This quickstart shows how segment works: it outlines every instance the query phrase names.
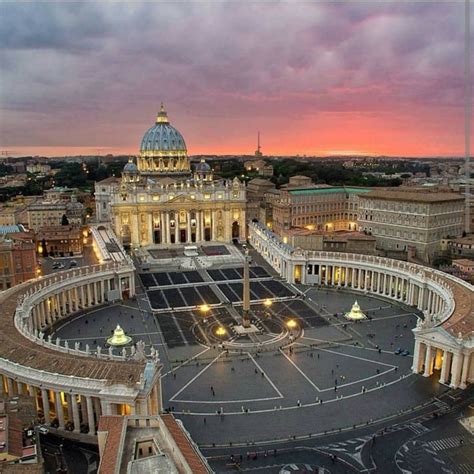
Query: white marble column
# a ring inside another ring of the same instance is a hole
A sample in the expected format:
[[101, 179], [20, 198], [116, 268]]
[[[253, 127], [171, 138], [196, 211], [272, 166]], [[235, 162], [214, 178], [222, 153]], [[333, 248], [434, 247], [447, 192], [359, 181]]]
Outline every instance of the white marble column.
[[446, 381], [448, 373], [448, 369], [451, 357], [451, 353], [445, 350], [444, 352], [443, 350], [443, 358], [440, 376], [439, 383], [443, 384], [447, 382]]
[[41, 389], [42, 401], [45, 423], [49, 424], [50, 422], [50, 415], [49, 411], [50, 409], [49, 404], [48, 391], [45, 389]]
[[89, 434], [94, 435], [96, 434], [95, 426], [94, 411], [92, 400], [91, 396], [86, 396], [87, 412], [88, 421], [89, 429]]
[[58, 419], [59, 424], [59, 428], [64, 430], [65, 428], [64, 414], [63, 407], [62, 405], [60, 392], [54, 392], [55, 403], [56, 409], [56, 415]]
[[70, 397], [70, 398], [72, 405], [72, 411], [74, 427], [74, 432], [76, 433], [80, 433], [80, 420], [78, 406], [77, 400], [77, 396], [73, 393]]
[[459, 386], [462, 367], [462, 354], [460, 353], [453, 353], [453, 359], [451, 369], [451, 380], [450, 387], [455, 388]]
[[429, 345], [426, 346], [425, 363], [423, 376], [425, 377], [429, 377], [432, 373], [431, 369], [432, 363], [432, 347]]
[[186, 214], [186, 220], [187, 218], [186, 225], [186, 241], [187, 243], [191, 243], [192, 242], [191, 235], [192, 230], [191, 227], [191, 215], [190, 211], [187, 211]]
[[467, 386], [469, 374], [469, 366], [471, 355], [467, 353], [465, 355], [464, 353], [464, 358], [461, 372], [460, 387], [460, 388], [465, 389]]

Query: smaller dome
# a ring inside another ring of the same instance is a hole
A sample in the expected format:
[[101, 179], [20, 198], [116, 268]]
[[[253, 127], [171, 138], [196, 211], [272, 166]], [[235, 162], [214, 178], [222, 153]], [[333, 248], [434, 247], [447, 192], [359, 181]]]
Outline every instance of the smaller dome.
[[195, 172], [202, 173], [206, 173], [211, 171], [211, 168], [209, 164], [203, 159], [199, 162], [199, 163], [195, 165]]
[[136, 164], [130, 159], [123, 169], [123, 172], [128, 173], [138, 173], [138, 168]]

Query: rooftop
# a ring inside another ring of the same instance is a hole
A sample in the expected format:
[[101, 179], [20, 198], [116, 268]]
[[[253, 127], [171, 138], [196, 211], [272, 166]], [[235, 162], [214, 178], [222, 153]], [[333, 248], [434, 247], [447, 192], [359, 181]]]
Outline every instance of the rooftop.
[[298, 189], [291, 188], [287, 191], [292, 195], [298, 196], [301, 195], [327, 194], [342, 193], [365, 193], [370, 192], [370, 189], [365, 188], [361, 188], [349, 187], [342, 186], [340, 187], [314, 187]]
[[426, 203], [430, 203], [454, 201], [464, 201], [464, 197], [460, 194], [444, 192], [432, 192], [426, 191], [422, 192], [404, 191], [377, 190], [371, 192], [364, 196], [366, 198], [399, 201], [409, 201]]
[[105, 380], [111, 384], [120, 383], [133, 387], [141, 381], [145, 366], [145, 362], [130, 361], [124, 362], [98, 359], [94, 357], [78, 357], [74, 355], [50, 349], [33, 343], [18, 331], [14, 323], [14, 316], [18, 299], [25, 293], [29, 286], [35, 284], [31, 282], [0, 293], [0, 305], [3, 309], [0, 313], [0, 324], [2, 328], [0, 335], [0, 357], [23, 366], [52, 373], [96, 380]]

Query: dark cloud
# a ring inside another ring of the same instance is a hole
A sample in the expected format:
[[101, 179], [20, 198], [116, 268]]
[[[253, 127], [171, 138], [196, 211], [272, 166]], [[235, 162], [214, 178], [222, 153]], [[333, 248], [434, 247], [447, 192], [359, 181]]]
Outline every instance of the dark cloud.
[[[45, 143], [127, 145], [139, 139], [129, 137], [143, 129], [143, 123], [152, 120], [160, 99], [169, 103], [191, 133], [203, 143], [212, 136], [203, 129], [215, 127], [218, 119], [232, 120], [237, 129], [266, 119], [275, 126], [289, 116], [299, 121], [325, 113], [393, 113], [410, 107], [431, 108], [442, 107], [462, 108], [463, 28], [463, 4], [448, 2], [295, 2], [274, 3], [202, 2], [149, 2], [13, 3], [3, 4], [0, 19], [0, 62], [3, 66], [0, 82], [0, 141], [20, 146]], [[74, 134], [69, 127], [62, 130], [62, 124], [74, 124]], [[204, 120], [197, 128], [195, 119]], [[33, 132], [24, 134], [24, 127]]]

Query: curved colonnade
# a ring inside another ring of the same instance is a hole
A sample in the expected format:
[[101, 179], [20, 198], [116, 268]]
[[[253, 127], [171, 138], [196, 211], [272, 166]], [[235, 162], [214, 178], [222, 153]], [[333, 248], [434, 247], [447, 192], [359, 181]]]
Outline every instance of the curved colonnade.
[[374, 256], [321, 251], [308, 251], [294, 248], [284, 243], [274, 234], [258, 222], [249, 224], [249, 242], [277, 272], [290, 283], [296, 283], [344, 288], [384, 297], [412, 306], [423, 312], [425, 319], [419, 319], [417, 326], [413, 331], [415, 336], [415, 345], [412, 368], [414, 373], [421, 373], [427, 377], [439, 370], [440, 383], [446, 383], [455, 388], [464, 388], [474, 380], [474, 293], [471, 285], [453, 276], [420, 265]]
[[81, 430], [95, 436], [100, 415], [121, 414], [153, 415], [161, 411], [160, 363], [156, 353], [152, 351], [152, 357], [146, 359], [142, 345], [115, 355], [111, 349], [103, 352], [100, 347], [95, 348], [83, 347], [77, 343], [71, 349], [67, 342], [44, 337], [44, 333], [60, 320], [82, 311], [135, 296], [134, 266], [131, 260], [71, 270], [27, 282], [0, 293], [0, 322], [2, 329], [0, 336], [0, 390], [9, 395], [27, 395], [34, 398], [38, 417], [48, 424], [53, 422], [60, 429], [72, 430], [77, 433]]

